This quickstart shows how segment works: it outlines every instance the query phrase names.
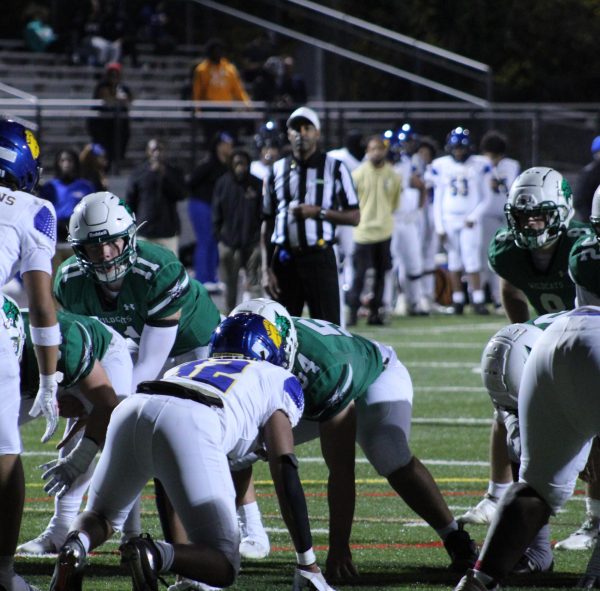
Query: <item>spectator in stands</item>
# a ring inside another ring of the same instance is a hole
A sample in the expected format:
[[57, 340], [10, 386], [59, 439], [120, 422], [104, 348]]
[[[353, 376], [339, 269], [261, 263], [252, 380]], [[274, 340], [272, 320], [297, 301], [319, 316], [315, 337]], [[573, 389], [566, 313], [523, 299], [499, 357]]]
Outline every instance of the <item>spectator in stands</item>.
[[[224, 55], [224, 45], [222, 40], [215, 38], [208, 41], [205, 46], [206, 58], [196, 66], [194, 73], [192, 94], [195, 101], [239, 101], [249, 105], [250, 99], [245, 89], [237, 69]], [[209, 120], [205, 122], [204, 130], [207, 138], [211, 137], [219, 129], [226, 127], [234, 134], [235, 125], [224, 126], [223, 121]]]
[[189, 218], [192, 223], [196, 237], [196, 246], [194, 256], [194, 262], [195, 278], [204, 284], [208, 291], [213, 293], [218, 291], [217, 269], [218, 265], [218, 249], [212, 226], [212, 199], [215, 185], [217, 181], [228, 169], [228, 160], [233, 150], [234, 144], [234, 139], [230, 134], [220, 131], [215, 134], [211, 141], [209, 154], [193, 171], [188, 181], [188, 188], [190, 193], [189, 208]]
[[76, 151], [70, 148], [59, 150], [56, 154], [54, 164], [54, 176], [40, 187], [40, 196], [52, 202], [56, 210], [57, 224], [57, 243], [55, 255], [53, 259], [53, 266], [54, 270], [65, 260], [73, 254], [72, 247], [67, 241], [69, 219], [75, 207], [84, 196], [95, 191], [93, 184], [80, 176], [80, 170], [79, 157]]
[[117, 3], [109, 0], [88, 0], [82, 3], [78, 18], [80, 22], [80, 42], [76, 51], [75, 62], [81, 62], [85, 64], [102, 66], [111, 62], [117, 62], [121, 59], [122, 51], [122, 38], [125, 27], [125, 19], [117, 10]]
[[53, 28], [49, 22], [49, 11], [47, 7], [34, 3], [30, 3], [24, 11], [24, 17], [25, 26], [23, 32], [25, 45], [30, 51], [38, 52], [53, 51], [57, 46], [58, 42], [58, 38]]
[[167, 2], [160, 0], [155, 0], [150, 2], [146, 2], [142, 7], [139, 14], [141, 25], [138, 35], [141, 40], [152, 44], [155, 53], [161, 55], [166, 55], [172, 53], [176, 46], [176, 42], [168, 27], [170, 19], [167, 10]]
[[235, 148], [230, 157], [230, 169], [216, 183], [213, 196], [212, 217], [214, 232], [218, 242], [219, 258], [219, 275], [225, 286], [225, 315], [229, 313], [237, 304], [239, 275], [242, 268], [245, 272], [245, 293], [248, 299], [262, 296], [261, 279], [260, 232], [261, 222], [262, 194], [262, 181], [250, 173], [250, 155], [244, 150]]
[[178, 255], [178, 237], [180, 230], [180, 222], [177, 210], [177, 202], [185, 198], [186, 191], [182, 171], [165, 160], [166, 153], [164, 144], [156, 138], [152, 138], [147, 143], [146, 152], [147, 160], [134, 169], [130, 177], [126, 193], [126, 201], [135, 214], [139, 225], [138, 235], [146, 240], [162, 245]]
[[307, 102], [307, 93], [305, 81], [301, 75], [294, 72], [295, 66], [294, 57], [287, 55], [282, 57], [282, 66], [276, 81], [276, 90], [275, 88], [277, 106], [284, 108], [294, 108]]
[[122, 82], [122, 64], [112, 62], [106, 66], [104, 75], [95, 87], [93, 98], [102, 100], [103, 104], [99, 109], [99, 116], [88, 120], [90, 133], [93, 143], [101, 144], [105, 148], [109, 166], [115, 161], [120, 162], [125, 156], [130, 133], [128, 111], [133, 98], [133, 94], [127, 85]]
[[242, 74], [244, 82], [253, 87], [255, 79], [261, 74], [264, 65], [268, 58], [277, 53], [276, 43], [271, 33], [262, 30], [258, 35], [251, 40], [245, 47], [242, 54]]
[[580, 172], [575, 187], [575, 191], [573, 197], [573, 204], [575, 211], [575, 219], [584, 223], [588, 223], [590, 215], [593, 196], [596, 189], [600, 184], [600, 134], [593, 139], [591, 146], [592, 161], [585, 166]]
[[95, 192], [108, 190], [108, 181], [106, 176], [108, 171], [108, 162], [105, 149], [99, 144], [89, 143], [84, 147], [79, 155], [81, 177], [91, 182]]

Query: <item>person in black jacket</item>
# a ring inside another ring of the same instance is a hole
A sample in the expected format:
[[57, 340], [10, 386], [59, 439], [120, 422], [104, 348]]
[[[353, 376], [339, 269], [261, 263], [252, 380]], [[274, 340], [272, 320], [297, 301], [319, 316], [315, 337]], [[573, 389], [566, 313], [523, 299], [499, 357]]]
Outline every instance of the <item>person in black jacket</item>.
[[245, 291], [249, 293], [251, 298], [262, 296], [261, 283], [260, 235], [262, 196], [261, 198], [262, 181], [250, 173], [250, 155], [242, 149], [237, 149], [232, 152], [230, 160], [230, 170], [217, 181], [213, 195], [212, 214], [214, 233], [218, 241], [220, 278], [225, 284], [225, 313], [228, 314], [237, 304], [239, 273], [243, 267], [245, 274]]
[[208, 291], [213, 293], [218, 290], [217, 270], [218, 266], [218, 249], [212, 226], [212, 199], [215, 183], [228, 169], [227, 163], [234, 146], [234, 138], [226, 132], [220, 131], [213, 136], [210, 146], [210, 153], [193, 171], [188, 181], [188, 189], [190, 194], [189, 207], [189, 218], [192, 223], [196, 237], [196, 246], [194, 254], [194, 265], [195, 277], [198, 281], [202, 282]]
[[146, 150], [147, 160], [134, 169], [129, 179], [126, 195], [126, 202], [135, 214], [140, 228], [138, 233], [139, 237], [161, 245], [178, 254], [178, 237], [180, 230], [180, 222], [177, 210], [177, 201], [184, 199], [186, 195], [186, 190], [182, 170], [175, 166], [165, 161], [165, 145], [157, 139], [151, 138], [147, 144]]
[[574, 219], [588, 224], [593, 196], [600, 183], [600, 135], [593, 139], [591, 146], [592, 161], [581, 170], [578, 177], [573, 198], [573, 204], [575, 211]]

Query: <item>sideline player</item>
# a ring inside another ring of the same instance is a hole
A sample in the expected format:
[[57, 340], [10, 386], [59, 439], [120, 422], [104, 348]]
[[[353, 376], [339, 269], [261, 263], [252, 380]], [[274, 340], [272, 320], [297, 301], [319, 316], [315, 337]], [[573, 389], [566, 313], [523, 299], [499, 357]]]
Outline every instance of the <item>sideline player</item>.
[[533, 537], [564, 504], [572, 495], [578, 474], [585, 465], [600, 422], [600, 408], [597, 397], [597, 383], [600, 370], [600, 356], [597, 344], [600, 337], [600, 307], [584, 306], [566, 313], [552, 323], [537, 340], [525, 365], [520, 383], [518, 409], [521, 440], [521, 462], [518, 482], [512, 484], [500, 502], [496, 516], [489, 530], [475, 569], [469, 570], [456, 587], [456, 591], [482, 591], [495, 588], [508, 575]]
[[491, 197], [490, 190], [490, 180], [491, 168], [485, 160], [472, 154], [472, 142], [469, 130], [458, 126], [448, 134], [446, 142], [447, 155], [435, 159], [427, 173], [427, 178], [433, 185], [434, 196], [433, 207], [435, 227], [440, 239], [448, 254], [448, 269], [450, 273], [452, 288], [452, 301], [455, 314], [463, 314], [465, 298], [462, 286], [462, 272], [466, 273], [473, 309], [476, 314], [486, 315], [490, 314], [485, 305], [485, 295], [481, 285], [480, 273], [482, 264], [480, 250], [481, 238], [480, 225], [482, 216]]
[[[56, 216], [52, 204], [33, 195], [41, 174], [39, 146], [33, 133], [17, 122], [0, 119], [0, 241], [2, 248], [0, 259], [0, 287], [5, 286], [17, 273], [21, 274], [30, 309], [31, 333], [40, 372], [38, 390], [31, 412], [34, 417], [43, 413], [47, 425], [41, 442], [50, 440], [58, 425], [58, 409], [56, 398], [58, 384], [56, 368], [60, 335], [51, 288], [52, 259], [56, 244]], [[34, 588], [14, 572], [14, 557], [22, 518], [25, 488], [24, 475], [20, 456], [22, 447], [18, 426], [20, 400], [19, 367], [13, 344], [6, 329], [0, 327], [0, 378], [2, 382], [2, 402], [0, 406], [0, 591], [26, 591]]]
[[409, 445], [413, 390], [410, 376], [392, 348], [351, 333], [334, 324], [316, 319], [292, 318], [281, 305], [265, 299], [256, 299], [240, 304], [232, 313], [249, 312], [258, 313], [279, 327], [286, 344], [298, 343], [297, 355], [288, 357], [288, 364], [303, 386], [306, 401], [303, 418], [294, 430], [294, 441], [298, 444], [320, 437], [323, 455], [329, 470], [328, 496], [330, 544], [327, 561], [327, 575], [334, 579], [350, 580], [358, 574], [351, 555], [350, 540], [355, 500], [354, 468], [355, 464], [355, 440], [359, 443], [370, 463], [408, 505], [438, 533], [451, 559], [450, 569], [461, 571], [467, 563], [473, 564], [477, 556], [475, 545], [468, 533], [458, 526], [429, 471], [412, 453]]
[[[572, 193], [569, 183], [560, 173], [548, 167], [533, 167], [520, 174], [511, 187], [505, 210], [509, 227], [499, 229], [489, 247], [488, 257], [490, 266], [499, 276], [502, 303], [510, 323], [525, 323], [530, 319], [529, 306], [539, 315], [571, 309], [575, 306], [576, 287], [568, 274], [568, 254], [578, 238], [589, 233], [589, 227], [573, 220]], [[506, 449], [506, 430], [500, 417], [495, 415], [490, 440], [491, 477], [486, 497], [459, 519], [465, 523], [490, 524], [499, 499], [513, 480]]]
[[131, 505], [150, 477], [159, 477], [184, 526], [190, 542], [184, 545], [152, 540], [149, 535], [136, 538], [120, 546], [122, 562], [130, 568], [135, 591], [157, 589], [158, 574], [172, 572], [212, 585], [227, 586], [232, 584], [239, 568], [239, 533], [235, 509], [235, 492], [230, 475], [228, 459], [247, 454], [264, 443], [282, 514], [297, 552], [297, 566], [294, 573], [294, 589], [310, 582], [319, 591], [330, 590], [316, 563], [306, 504], [293, 445], [292, 427], [299, 421], [304, 405], [302, 389], [297, 379], [282, 368], [284, 353], [280, 333], [268, 320], [253, 314], [242, 314], [224, 319], [211, 338], [210, 358], [179, 365], [163, 379], [140, 384], [138, 392], [121, 403], [111, 419], [105, 448], [93, 478], [86, 512], [80, 515], [58, 557], [50, 591], [76, 591], [81, 589], [87, 553], [105, 541], [121, 524]]
[[[92, 461], [103, 442], [111, 412], [119, 401], [131, 393], [132, 362], [125, 339], [112, 329], [94, 318], [58, 311], [57, 316], [61, 333], [60, 357], [57, 368], [63, 375], [58, 394], [61, 416], [68, 417], [65, 433], [54, 472], [46, 478], [52, 478], [45, 488], [60, 484], [66, 489], [55, 498], [54, 513], [45, 530], [36, 538], [20, 545], [17, 549], [19, 553], [34, 554], [56, 553], [65, 540], [69, 527], [79, 512], [83, 496], [89, 484], [94, 467]], [[32, 403], [31, 397], [37, 387], [37, 367], [30, 336], [28, 311], [22, 311], [25, 328], [25, 343], [21, 365], [21, 398], [20, 425], [28, 421], [28, 411]], [[141, 527], [139, 521], [139, 507], [137, 513], [133, 513], [125, 529], [126, 536], [140, 535]], [[83, 425], [86, 429], [75, 432]]]
[[99, 192], [85, 196], [74, 210], [69, 223], [69, 238], [75, 254], [59, 267], [54, 284], [56, 298], [65, 309], [75, 313], [94, 316], [130, 341], [134, 349], [133, 390], [139, 382], [156, 378], [169, 358], [188, 354], [200, 356], [220, 318], [219, 312], [202, 285], [189, 277], [184, 267], [174, 254], [161, 246], [137, 239], [137, 229], [135, 219], [123, 201], [110, 192]]

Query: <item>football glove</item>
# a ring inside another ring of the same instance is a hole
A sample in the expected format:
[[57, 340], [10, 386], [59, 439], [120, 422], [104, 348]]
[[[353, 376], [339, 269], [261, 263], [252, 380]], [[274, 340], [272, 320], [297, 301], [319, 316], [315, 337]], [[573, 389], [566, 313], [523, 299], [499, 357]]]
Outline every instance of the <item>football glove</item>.
[[39, 388], [33, 405], [29, 412], [29, 416], [36, 417], [42, 413], [46, 420], [46, 429], [41, 439], [41, 443], [46, 443], [53, 435], [58, 427], [59, 419], [59, 410], [57, 400], [57, 395], [58, 385], [64, 376], [60, 371], [49, 375], [39, 375]]
[[42, 478], [47, 481], [44, 486], [46, 493], [50, 495], [56, 495], [59, 499], [67, 492], [77, 477], [86, 472], [100, 447], [90, 438], [84, 437], [66, 457], [57, 459], [42, 465], [39, 468], [46, 471], [42, 474]]
[[292, 591], [314, 590], [319, 591], [334, 591], [336, 590], [329, 586], [320, 570], [317, 572], [312, 572], [296, 568], [295, 571]]

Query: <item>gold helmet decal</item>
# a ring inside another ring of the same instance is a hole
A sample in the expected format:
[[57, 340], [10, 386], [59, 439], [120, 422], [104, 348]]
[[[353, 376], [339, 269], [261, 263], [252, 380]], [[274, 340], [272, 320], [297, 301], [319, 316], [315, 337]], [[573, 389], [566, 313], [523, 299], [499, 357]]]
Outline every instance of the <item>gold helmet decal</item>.
[[266, 332], [268, 336], [275, 344], [280, 349], [282, 342], [282, 337], [280, 333], [275, 326], [267, 319], [263, 318], [263, 324], [265, 328]]
[[29, 130], [25, 130], [25, 136], [27, 144], [29, 148], [34, 159], [36, 159], [39, 157], [40, 151], [39, 145], [33, 133]]

